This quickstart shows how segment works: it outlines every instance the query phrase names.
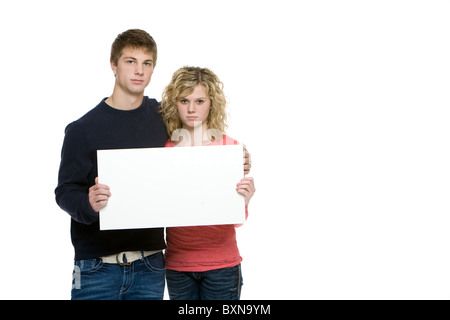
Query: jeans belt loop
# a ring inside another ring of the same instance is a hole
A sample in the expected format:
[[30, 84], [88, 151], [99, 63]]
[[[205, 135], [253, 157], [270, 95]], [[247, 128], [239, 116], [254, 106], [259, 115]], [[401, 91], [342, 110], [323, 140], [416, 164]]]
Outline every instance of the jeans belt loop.
[[131, 262], [120, 262], [119, 259], [119, 255], [122, 254], [122, 261], [125, 261], [126, 259], [126, 254], [124, 253], [119, 253], [117, 254], [116, 255], [116, 260], [118, 265], [121, 266], [129, 266], [133, 263]]

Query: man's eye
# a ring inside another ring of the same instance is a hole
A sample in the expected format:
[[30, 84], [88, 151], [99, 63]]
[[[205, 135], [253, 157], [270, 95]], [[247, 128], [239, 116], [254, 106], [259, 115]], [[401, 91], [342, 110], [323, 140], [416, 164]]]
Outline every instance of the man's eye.
[[131, 64], [135, 62], [132, 60], [127, 60], [127, 63]]

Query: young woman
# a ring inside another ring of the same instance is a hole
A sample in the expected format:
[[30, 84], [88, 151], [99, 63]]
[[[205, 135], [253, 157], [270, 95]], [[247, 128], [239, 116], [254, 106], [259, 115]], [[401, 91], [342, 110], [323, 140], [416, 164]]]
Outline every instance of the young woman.
[[[236, 238], [235, 225], [217, 225], [213, 226], [183, 227], [167, 228], [166, 235], [167, 246], [165, 255], [166, 259], [166, 276], [170, 300], [236, 300], [240, 298], [241, 287], [243, 283], [240, 264], [242, 260], [237, 245]], [[167, 142], [166, 147], [196, 146], [234, 144], [239, 143], [223, 133], [226, 127], [226, 100], [222, 89], [223, 85], [215, 74], [208, 69], [193, 67], [184, 67], [175, 72], [170, 83], [164, 91], [161, 106], [162, 113], [169, 137], [173, 137]], [[236, 185], [236, 191], [244, 196], [246, 207], [246, 218], [248, 214], [247, 206], [255, 191], [253, 178], [245, 177]]]

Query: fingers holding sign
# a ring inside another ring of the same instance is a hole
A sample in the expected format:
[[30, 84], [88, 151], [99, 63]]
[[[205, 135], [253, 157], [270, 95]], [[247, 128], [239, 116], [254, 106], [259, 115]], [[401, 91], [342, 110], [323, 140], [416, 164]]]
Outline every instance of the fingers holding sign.
[[98, 180], [98, 176], [96, 179], [95, 177], [95, 185], [92, 186], [89, 190], [89, 200], [90, 204], [94, 211], [98, 212], [104, 207], [105, 207], [108, 202], [109, 198], [111, 195], [109, 186], [101, 184], [99, 184]]
[[250, 153], [247, 150], [245, 144], [244, 147], [244, 175], [246, 175], [250, 173], [251, 165], [251, 157]]

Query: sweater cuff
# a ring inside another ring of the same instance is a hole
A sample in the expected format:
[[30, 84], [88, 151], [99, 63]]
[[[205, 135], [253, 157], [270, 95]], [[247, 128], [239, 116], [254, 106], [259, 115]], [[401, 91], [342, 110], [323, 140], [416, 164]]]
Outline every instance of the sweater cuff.
[[81, 218], [83, 224], [89, 225], [94, 223], [98, 221], [99, 219], [99, 212], [94, 211], [89, 202], [89, 198], [87, 195], [82, 212], [83, 216]]

